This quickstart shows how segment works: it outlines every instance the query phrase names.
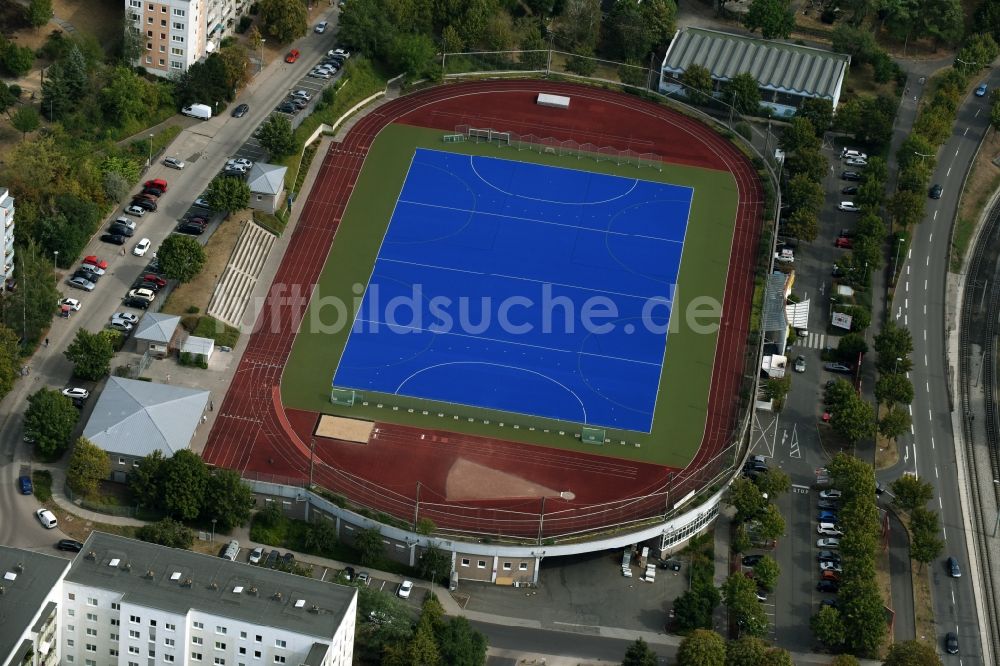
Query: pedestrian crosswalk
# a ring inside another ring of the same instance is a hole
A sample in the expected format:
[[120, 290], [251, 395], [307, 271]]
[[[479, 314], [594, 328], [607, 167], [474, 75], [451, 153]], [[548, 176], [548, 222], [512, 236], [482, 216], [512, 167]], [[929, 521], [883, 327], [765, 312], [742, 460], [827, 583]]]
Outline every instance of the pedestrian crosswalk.
[[839, 341], [839, 337], [820, 333], [815, 333], [809, 332], [807, 337], [803, 338], [799, 336], [797, 344], [802, 347], [813, 349], [822, 349], [826, 347], [836, 347]]

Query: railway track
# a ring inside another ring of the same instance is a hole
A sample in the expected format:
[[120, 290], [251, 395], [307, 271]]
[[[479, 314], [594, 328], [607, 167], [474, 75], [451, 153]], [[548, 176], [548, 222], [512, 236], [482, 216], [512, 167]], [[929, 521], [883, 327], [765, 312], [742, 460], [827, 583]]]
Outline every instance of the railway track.
[[[973, 251], [968, 271], [963, 302], [959, 343], [959, 388], [967, 474], [974, 499], [971, 514], [983, 581], [983, 596], [987, 607], [980, 610], [986, 617], [988, 637], [983, 637], [993, 655], [1000, 655], [1000, 600], [996, 591], [997, 575], [990, 563], [990, 532], [994, 516], [985, 513], [982, 500], [991, 492], [997, 502], [998, 485], [991, 483], [987, 486], [980, 477], [975, 450], [980, 430], [975, 429], [971, 402], [974, 392], [981, 381], [985, 411], [985, 446], [989, 453], [991, 479], [1000, 478], [1000, 430], [996, 399], [996, 343], [1000, 325], [1000, 271], [998, 239], [1000, 232], [1000, 203], [991, 209]], [[972, 367], [975, 345], [981, 350], [981, 367], [974, 373]]]

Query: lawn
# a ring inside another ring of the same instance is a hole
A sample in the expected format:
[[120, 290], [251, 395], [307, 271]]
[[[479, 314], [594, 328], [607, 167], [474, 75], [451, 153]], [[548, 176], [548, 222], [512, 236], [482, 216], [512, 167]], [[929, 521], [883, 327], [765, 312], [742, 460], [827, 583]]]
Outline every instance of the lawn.
[[[332, 297], [342, 303], [354, 303], [357, 297], [352, 286], [367, 284], [415, 147], [518, 160], [691, 187], [695, 190], [684, 246], [672, 318], [651, 433], [606, 431], [614, 447], [599, 449], [579, 443], [579, 424], [458, 406], [380, 394], [360, 397], [352, 408], [330, 403], [330, 382], [344, 349], [351, 327], [331, 325], [331, 309], [313, 301], [297, 336], [282, 381], [283, 402], [290, 407], [345, 416], [439, 428], [629, 458], [682, 467], [689, 463], [702, 441], [718, 334], [696, 332], [682, 321], [705, 297], [722, 302], [738, 201], [734, 180], [729, 173], [676, 165], [665, 165], [662, 171], [528, 151], [474, 143], [443, 144], [440, 131], [393, 124], [383, 130], [373, 144], [351, 198], [319, 282], [319, 291], [327, 305]], [[323, 321], [326, 331], [310, 330], [310, 322]]]

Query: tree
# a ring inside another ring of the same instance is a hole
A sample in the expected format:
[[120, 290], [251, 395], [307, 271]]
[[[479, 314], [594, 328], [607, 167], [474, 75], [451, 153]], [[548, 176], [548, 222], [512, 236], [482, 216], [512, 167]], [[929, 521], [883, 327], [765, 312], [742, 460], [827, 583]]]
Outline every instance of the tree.
[[925, 207], [924, 195], [908, 190], [897, 190], [890, 199], [887, 207], [897, 224], [905, 229], [918, 223], [922, 220]]
[[640, 4], [624, 0], [614, 2], [604, 24], [605, 44], [616, 59], [626, 61], [637, 61], [646, 59], [653, 47], [654, 37], [651, 26], [647, 21]]
[[160, 246], [157, 256], [161, 269], [168, 278], [176, 279], [182, 282], [189, 282], [199, 273], [205, 263], [205, 254], [204, 249], [193, 237], [177, 234], [172, 234], [167, 237]]
[[890, 319], [885, 324], [880, 333], [875, 336], [874, 347], [878, 355], [877, 366], [878, 371], [883, 374], [894, 374], [898, 372], [906, 372], [910, 370], [909, 356], [913, 353], [913, 344], [912, 337], [908, 329], [899, 326]]
[[371, 566], [381, 562], [384, 556], [384, 545], [381, 533], [376, 527], [371, 527], [358, 533], [355, 539], [354, 546], [360, 553], [360, 561], [362, 565]]
[[31, 48], [19, 46], [13, 42], [4, 40], [0, 46], [0, 65], [9, 75], [19, 78], [25, 75], [30, 71], [35, 59], [34, 52]]
[[766, 472], [756, 475], [753, 481], [762, 494], [767, 494], [768, 498], [772, 500], [780, 494], [787, 493], [790, 489], [791, 485], [789, 476], [783, 470], [776, 468], [770, 468]]
[[755, 77], [747, 71], [736, 75], [730, 81], [726, 89], [728, 103], [734, 107], [736, 112], [745, 115], [752, 115], [758, 113], [761, 99], [759, 85]]
[[76, 442], [68, 464], [66, 475], [67, 483], [74, 492], [85, 497], [91, 495], [97, 491], [100, 481], [110, 478], [111, 472], [110, 460], [106, 452], [84, 437], [80, 437]]
[[37, 28], [46, 24], [54, 14], [51, 0], [30, 0], [29, 4], [26, 11], [28, 21], [33, 27]]
[[899, 374], [883, 374], [877, 379], [874, 390], [875, 395], [880, 404], [891, 406], [898, 404], [911, 404], [914, 397], [913, 385], [905, 374]]
[[157, 449], [144, 457], [128, 476], [129, 488], [138, 505], [148, 509], [153, 509], [162, 507], [163, 489], [163, 477], [165, 470], [165, 459], [161, 450]]
[[756, 520], [755, 524], [756, 530], [755, 532], [758, 537], [766, 541], [772, 541], [777, 539], [785, 534], [786, 524], [778, 508], [772, 504], [767, 504], [763, 512]]
[[852, 393], [852, 398], [844, 402], [838, 410], [834, 412], [831, 421], [832, 427], [851, 445], [855, 444], [862, 439], [873, 435], [875, 427], [875, 417], [873, 407], [861, 398]]
[[834, 115], [831, 101], [826, 99], [818, 98], [805, 98], [796, 113], [794, 117], [801, 117], [809, 120], [813, 124], [816, 136], [821, 136], [832, 128]]
[[64, 356], [74, 364], [73, 375], [80, 378], [95, 381], [102, 379], [110, 373], [110, 363], [115, 354], [121, 336], [119, 332], [112, 330], [103, 330], [96, 333], [92, 333], [81, 328], [77, 330], [76, 336], [64, 352]]
[[451, 573], [451, 555], [434, 546], [429, 546], [420, 556], [418, 563], [418, 572], [420, 576], [433, 582]]
[[12, 389], [20, 372], [21, 360], [17, 334], [6, 326], [0, 324], [0, 399], [7, 395]]
[[219, 530], [225, 532], [234, 527], [244, 525], [250, 520], [250, 513], [255, 503], [253, 492], [237, 472], [227, 469], [218, 469], [208, 477], [203, 500], [202, 517], [207, 520], [215, 519]]
[[763, 391], [766, 398], [776, 403], [775, 410], [780, 411], [782, 402], [787, 394], [791, 387], [791, 376], [787, 375], [783, 378], [770, 378], [764, 383]]
[[767, 616], [757, 599], [756, 583], [739, 572], [735, 572], [727, 578], [722, 588], [723, 598], [732, 617], [740, 628], [740, 634], [761, 637], [767, 634], [768, 622]]
[[121, 64], [127, 67], [136, 66], [142, 55], [144, 46], [143, 35], [128, 18], [128, 12], [125, 12], [121, 25], [122, 42], [121, 47]]
[[726, 661], [726, 666], [759, 666], [763, 660], [768, 648], [766, 644], [759, 638], [752, 636], [744, 636], [734, 640], [730, 641], [727, 646]]
[[47, 68], [44, 72], [45, 77], [42, 82], [42, 96], [41, 109], [46, 118], [51, 121], [64, 117], [67, 111], [72, 107], [73, 101], [63, 66], [58, 61]]
[[[258, 141], [268, 152], [272, 159], [278, 159], [296, 152], [296, 145], [290, 121], [282, 115], [273, 114], [262, 124], [258, 136]], [[242, 183], [242, 179], [231, 179]]]
[[135, 119], [139, 118], [149, 110], [142, 95], [137, 94], [137, 90], [141, 90], [144, 83], [134, 71], [126, 67], [119, 66], [110, 69], [105, 75], [105, 83], [100, 92], [100, 98], [105, 117], [112, 124], [119, 127], [123, 126]]
[[842, 337], [838, 343], [837, 351], [837, 355], [839, 359], [845, 362], [853, 363], [858, 361], [860, 355], [867, 353], [868, 349], [868, 345], [863, 336], [857, 333], [849, 333]]
[[[714, 631], [702, 629], [698, 629], [687, 636], [680, 644], [677, 654], [677, 666], [725, 666], [726, 656], [726, 644], [722, 637]], [[658, 663], [655, 659], [647, 663], [652, 664]]]
[[189, 549], [193, 543], [193, 532], [182, 523], [166, 516], [158, 522], [146, 524], [137, 530], [136, 535], [140, 540], [168, 547], [184, 549]]
[[458, 666], [481, 666], [486, 663], [487, 643], [486, 637], [474, 628], [465, 617], [458, 616], [450, 619], [441, 629], [436, 632], [436, 636], [441, 663]]
[[906, 432], [909, 428], [911, 421], [910, 417], [907, 411], [898, 406], [894, 406], [881, 418], [878, 424], [878, 431], [884, 437], [890, 439], [895, 439]]
[[656, 654], [642, 638], [637, 638], [627, 649], [622, 662], [622, 666], [656, 666], [658, 663], [658, 658]]
[[818, 234], [819, 227], [818, 218], [815, 213], [805, 209], [799, 209], [791, 213], [787, 219], [786, 228], [786, 232], [789, 236], [803, 241], [810, 242], [814, 240]]
[[759, 586], [769, 591], [773, 590], [780, 574], [780, 568], [777, 562], [770, 556], [765, 556], [753, 567], [754, 577]]
[[752, 32], [760, 29], [763, 38], [768, 40], [788, 38], [795, 25], [794, 13], [788, 0], [753, 0], [743, 21], [744, 25]]
[[830, 665], [831, 666], [860, 666], [857, 658], [852, 655], [843, 655], [836, 655]]
[[714, 84], [709, 70], [704, 66], [697, 64], [692, 64], [681, 75], [681, 82], [684, 86], [685, 95], [692, 104], [706, 104], [711, 101]]
[[62, 60], [66, 83], [69, 94], [74, 100], [78, 100], [85, 96], [89, 91], [88, 69], [85, 57], [76, 43], [72, 42]]
[[910, 474], [904, 474], [890, 483], [890, 490], [893, 495], [893, 504], [906, 512], [910, 512], [919, 507], [924, 507], [934, 496], [934, 485]]
[[556, 18], [554, 23], [555, 39], [559, 47], [570, 52], [588, 54], [593, 52], [596, 47], [601, 27], [601, 6], [599, 0], [565, 0], [562, 14]]
[[248, 83], [252, 75], [250, 67], [250, 58], [246, 47], [238, 42], [224, 47], [218, 51], [226, 76], [227, 83], [232, 91], [241, 89]]
[[781, 133], [781, 146], [788, 153], [808, 153], [810, 159], [820, 152], [821, 142], [817, 136], [815, 127], [809, 118], [796, 114]]
[[846, 639], [845, 628], [838, 609], [831, 606], [823, 605], [817, 613], [811, 618], [810, 625], [814, 636], [821, 642], [830, 647], [836, 647], [842, 645]]
[[193, 520], [200, 515], [208, 479], [208, 470], [201, 458], [189, 449], [181, 449], [164, 462], [163, 483], [163, 507], [173, 516], [181, 520]]
[[336, 531], [329, 521], [324, 519], [310, 521], [303, 535], [303, 548], [307, 552], [323, 555], [330, 553], [336, 547], [337, 541], [337, 536]]
[[22, 142], [26, 137], [27, 133], [33, 132], [39, 127], [40, 119], [36, 110], [30, 106], [22, 106], [15, 111], [10, 117], [11, 123], [14, 128], [22, 133]]
[[804, 210], [811, 214], [815, 217], [824, 205], [825, 193], [821, 185], [806, 174], [800, 173], [791, 177], [784, 190], [783, 197], [783, 202], [787, 204], [792, 211]]
[[721, 600], [721, 596], [718, 589], [711, 584], [699, 583], [693, 585], [691, 590], [685, 592], [674, 600], [673, 608], [676, 627], [679, 631], [688, 631], [693, 629], [702, 628], [710, 629], [712, 626], [714, 609], [718, 606]]
[[258, 4], [258, 15], [262, 29], [265, 34], [283, 44], [291, 42], [307, 33], [308, 15], [304, 3], [299, 0], [260, 0]]
[[912, 558], [923, 565], [932, 561], [940, 555], [944, 546], [944, 542], [939, 536], [940, 528], [938, 515], [922, 506], [918, 506], [910, 511], [910, 526], [912, 537], [910, 548]]
[[895, 103], [887, 97], [860, 96], [847, 101], [839, 107], [836, 118], [837, 122], [845, 131], [852, 132], [857, 142], [880, 147], [889, 143], [892, 133], [893, 122], [895, 115]]
[[64, 396], [57, 390], [40, 389], [28, 397], [28, 407], [25, 412], [24, 427], [25, 435], [34, 441], [35, 448], [41, 457], [48, 459], [57, 458], [67, 448], [74, 428], [79, 417], [79, 413], [70, 399]]
[[[251, 192], [248, 183], [242, 178], [223, 176], [217, 176], [211, 182], [205, 194], [206, 199], [213, 210], [231, 212], [245, 209], [249, 204]], [[265, 126], [274, 124], [269, 121]]]
[[895, 643], [891, 646], [887, 657], [882, 666], [941, 666], [942, 662], [934, 646], [924, 641], [914, 640], [910, 640]]
[[751, 481], [745, 478], [736, 478], [730, 486], [730, 502], [737, 511], [737, 520], [744, 521], [756, 519], [764, 511], [767, 501], [763, 496], [760, 489]]
[[407, 647], [407, 662], [410, 664], [419, 664], [429, 666], [435, 666], [441, 662], [438, 646], [429, 623], [425, 623], [421, 622]]

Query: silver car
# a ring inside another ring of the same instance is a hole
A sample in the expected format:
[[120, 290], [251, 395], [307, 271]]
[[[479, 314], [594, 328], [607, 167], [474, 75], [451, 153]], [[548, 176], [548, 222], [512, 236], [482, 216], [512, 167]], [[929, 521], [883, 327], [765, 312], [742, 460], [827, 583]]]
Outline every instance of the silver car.
[[95, 288], [95, 283], [83, 277], [73, 277], [67, 282], [70, 286], [90, 292]]
[[173, 169], [181, 170], [185, 168], [186, 164], [183, 160], [173, 157], [168, 157], [163, 160], [163, 165]]

